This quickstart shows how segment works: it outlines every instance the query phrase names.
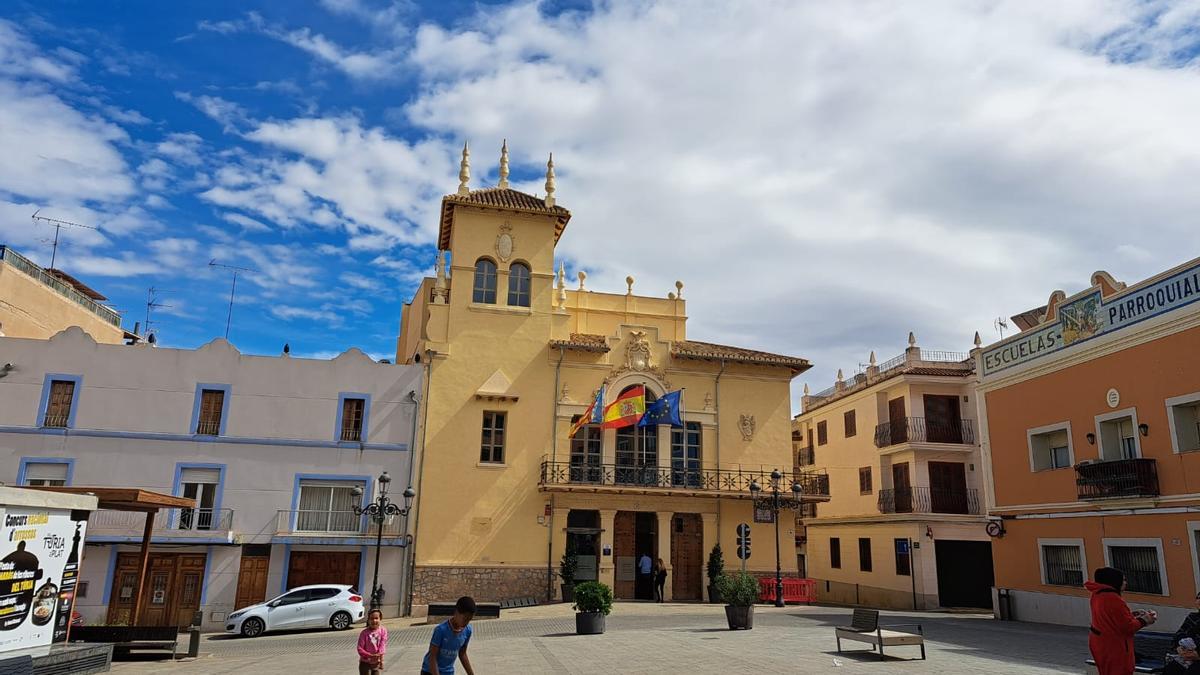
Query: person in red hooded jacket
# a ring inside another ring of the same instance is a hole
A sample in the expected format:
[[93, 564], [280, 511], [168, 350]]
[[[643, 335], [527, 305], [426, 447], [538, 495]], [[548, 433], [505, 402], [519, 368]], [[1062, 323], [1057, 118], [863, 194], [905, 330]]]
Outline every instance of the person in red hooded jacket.
[[1135, 658], [1133, 635], [1139, 630], [1155, 621], [1157, 617], [1155, 612], [1132, 612], [1120, 595], [1125, 588], [1124, 574], [1115, 568], [1104, 567], [1095, 570], [1092, 581], [1085, 582], [1085, 587], [1091, 594], [1090, 602], [1091, 616], [1089, 648], [1096, 665], [1099, 675], [1129, 675], [1134, 672]]

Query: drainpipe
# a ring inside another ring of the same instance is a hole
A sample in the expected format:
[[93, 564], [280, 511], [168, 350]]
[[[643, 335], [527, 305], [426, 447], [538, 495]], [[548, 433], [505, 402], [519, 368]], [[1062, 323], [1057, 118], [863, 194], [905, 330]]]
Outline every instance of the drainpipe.
[[[553, 566], [553, 553], [552, 549], [554, 518], [554, 495], [550, 494], [550, 513], [547, 518], [547, 579], [546, 602], [551, 603], [553, 596], [553, 583], [554, 579]], [[560, 355], [556, 365], [554, 389], [552, 397], [552, 430], [551, 441], [552, 445], [551, 462], [555, 461], [556, 457], [557, 437], [557, 406], [560, 388], [560, 379], [561, 365], [565, 355], [564, 348], [559, 346]]]
[[[423, 412], [421, 426], [421, 439], [420, 448], [421, 470], [417, 475], [416, 498], [411, 518], [412, 528], [412, 534], [407, 543], [408, 553], [408, 562], [407, 589], [403, 614], [407, 617], [411, 615], [414, 594], [413, 585], [415, 570], [415, 558], [417, 535], [419, 526], [420, 506], [423, 495], [422, 486], [424, 471], [423, 463], [425, 447], [427, 436], [427, 427], [433, 359], [437, 352], [431, 349], [426, 349], [424, 353], [426, 361], [425, 366], [425, 383], [422, 393]], [[411, 476], [414, 471], [415, 456], [410, 456], [410, 485]]]
[[[726, 366], [726, 361], [722, 358], [720, 361], [720, 369], [715, 379], [715, 396], [716, 441], [715, 445], [716, 459], [716, 466], [719, 473], [720, 465], [720, 381]], [[718, 499], [717, 524], [717, 543], [720, 539], [721, 525], [721, 512], [720, 503]]]
[[[412, 407], [410, 441], [408, 445], [409, 457], [408, 475], [406, 483], [406, 487], [413, 487], [414, 464], [415, 447], [417, 440], [418, 418], [424, 398], [423, 396], [417, 397], [415, 390], [409, 390], [409, 403]], [[401, 615], [408, 615], [407, 607], [412, 583], [411, 574], [402, 574], [403, 583], [400, 590], [401, 606]], [[411, 548], [410, 543], [407, 539], [402, 554], [401, 571], [408, 571], [410, 567]], [[406, 526], [408, 520], [406, 515]]]

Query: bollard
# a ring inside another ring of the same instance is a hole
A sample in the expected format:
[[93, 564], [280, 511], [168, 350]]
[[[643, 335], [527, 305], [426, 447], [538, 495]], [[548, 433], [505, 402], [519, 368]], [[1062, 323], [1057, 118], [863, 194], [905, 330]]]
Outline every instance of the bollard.
[[199, 656], [200, 640], [200, 627], [203, 615], [202, 611], [196, 611], [194, 614], [192, 624], [189, 628], [189, 641], [187, 655], [190, 658], [195, 658]]

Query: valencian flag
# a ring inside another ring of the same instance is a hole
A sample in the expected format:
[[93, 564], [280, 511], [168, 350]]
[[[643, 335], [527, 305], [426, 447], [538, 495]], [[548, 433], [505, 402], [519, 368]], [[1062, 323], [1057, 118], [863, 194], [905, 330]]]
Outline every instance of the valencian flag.
[[598, 424], [602, 422], [604, 387], [602, 386], [597, 392], [596, 396], [582, 415], [573, 424], [567, 437], [571, 438], [584, 426], [590, 424]]
[[620, 428], [635, 425], [645, 413], [645, 389], [642, 384], [631, 387], [619, 396], [615, 401], [604, 408], [602, 428]]
[[640, 427], [669, 424], [673, 427], [683, 427], [680, 410], [682, 390], [669, 392], [649, 405], [644, 415], [636, 425]]

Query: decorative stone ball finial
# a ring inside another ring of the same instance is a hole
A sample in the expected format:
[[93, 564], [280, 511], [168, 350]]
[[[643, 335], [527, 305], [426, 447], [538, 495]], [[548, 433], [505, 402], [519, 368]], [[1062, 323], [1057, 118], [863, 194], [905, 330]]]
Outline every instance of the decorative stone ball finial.
[[498, 188], [505, 189], [509, 188], [509, 159], [506, 139], [503, 140], [500, 158]]
[[553, 207], [555, 204], [555, 192], [556, 188], [555, 179], [553, 157], [552, 153], [550, 153], [547, 167], [545, 185], [546, 194], [545, 203], [547, 207]]
[[467, 142], [464, 142], [461, 159], [459, 176], [460, 184], [458, 188], [457, 194], [465, 196], [469, 193], [470, 168], [469, 159], [470, 154]]
[[669, 292], [667, 296], [669, 300], [675, 300], [677, 295], [673, 292]]
[[632, 295], [632, 291], [634, 282], [635, 281], [634, 277], [631, 275], [625, 278], [627, 285], [627, 295]]
[[579, 284], [578, 289], [580, 291], [585, 291], [585, 281], [587, 277], [586, 272], [581, 270], [577, 274]]
[[675, 283], [676, 292], [676, 296], [678, 299], [682, 299], [682, 294], [683, 282], [678, 280]]
[[908, 343], [909, 347], [915, 347], [917, 344], [916, 338], [914, 333], [910, 331], [908, 335]]
[[974, 346], [977, 348], [981, 347], [982, 342], [981, 337], [977, 330], [974, 335]]

